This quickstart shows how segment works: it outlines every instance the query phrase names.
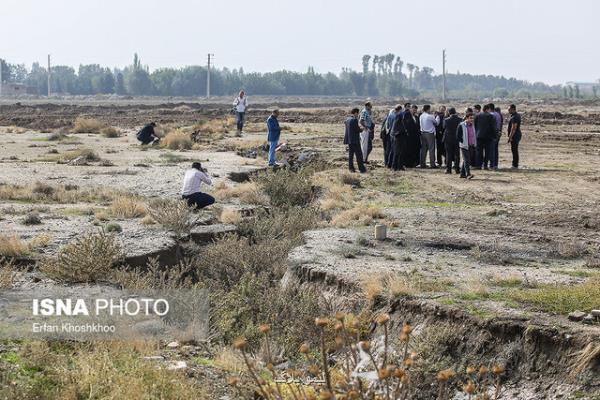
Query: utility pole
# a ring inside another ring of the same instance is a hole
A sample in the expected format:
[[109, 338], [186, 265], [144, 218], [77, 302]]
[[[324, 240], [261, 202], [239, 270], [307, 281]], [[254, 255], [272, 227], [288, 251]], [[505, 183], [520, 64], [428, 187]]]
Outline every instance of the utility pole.
[[444, 48], [442, 53], [443, 71], [443, 101], [446, 101], [447, 94], [446, 79], [446, 51]]
[[215, 58], [214, 57], [214, 54], [209, 53], [208, 55], [207, 74], [207, 93], [206, 97], [207, 99], [210, 98], [210, 82], [211, 62], [211, 57]]
[[47, 81], [48, 93], [48, 97], [52, 96], [51, 95], [51, 56], [52, 55], [48, 54], [48, 71], [47, 75], [48, 79]]

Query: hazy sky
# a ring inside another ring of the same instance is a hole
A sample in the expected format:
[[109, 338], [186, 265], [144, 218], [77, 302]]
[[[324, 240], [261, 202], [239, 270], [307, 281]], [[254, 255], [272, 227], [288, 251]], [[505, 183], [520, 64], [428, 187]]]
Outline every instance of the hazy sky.
[[207, 52], [214, 53], [217, 67], [242, 67], [247, 71], [265, 71], [283, 69], [304, 71], [310, 64], [318, 71], [338, 72], [345, 66], [360, 70], [362, 54], [384, 54], [390, 52], [400, 56], [405, 62], [433, 67], [438, 73], [441, 69], [441, 49], [447, 48], [448, 70], [509, 76], [536, 81], [559, 83], [571, 80], [594, 81], [600, 77], [600, 53], [597, 48], [600, 30], [600, 0], [572, 0], [567, 2], [552, 0], [446, 1], [358, 0], [229, 0], [213, 1], [155, 0], [1, 0], [0, 27], [0, 57], [14, 63], [45, 62], [46, 54], [51, 53], [54, 63], [76, 66], [82, 63], [97, 63], [109, 66], [123, 66], [131, 63], [134, 52], [138, 52], [143, 63], [151, 68], [205, 64]]

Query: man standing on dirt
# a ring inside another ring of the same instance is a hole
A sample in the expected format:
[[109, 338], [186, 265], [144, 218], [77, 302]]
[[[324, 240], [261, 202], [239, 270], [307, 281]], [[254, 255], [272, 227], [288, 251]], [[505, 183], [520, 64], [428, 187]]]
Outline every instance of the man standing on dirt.
[[160, 138], [156, 134], [154, 130], [156, 126], [156, 122], [151, 122], [143, 127], [136, 135], [137, 139], [141, 142], [142, 145], [147, 145], [151, 143], [153, 146], [158, 144], [160, 142]]
[[[439, 123], [436, 127], [436, 136], [435, 134], [436, 142], [436, 157], [437, 163], [440, 167], [443, 163], [443, 159], [447, 159], [446, 158], [445, 148], [443, 142], [443, 135], [444, 131], [443, 128], [443, 124], [444, 123]], [[439, 117], [441, 122], [443, 122], [447, 115], [446, 110], [446, 106], [441, 106], [437, 114]]]
[[456, 111], [454, 107], [451, 107], [448, 111], [449, 117], [443, 120], [443, 136], [442, 140], [446, 156], [446, 173], [450, 175], [453, 163], [454, 163], [454, 168], [457, 174], [460, 173], [460, 151], [459, 144], [457, 140], [457, 135], [458, 125], [462, 122], [461, 118], [456, 115]]
[[413, 168], [418, 165], [420, 157], [420, 131], [418, 113], [418, 106], [407, 104], [402, 120], [407, 136], [407, 144], [404, 159], [405, 167]]
[[461, 151], [463, 161], [460, 178], [472, 179], [473, 177], [470, 171], [471, 164], [470, 159], [475, 153], [476, 135], [473, 120], [474, 122], [473, 113], [467, 113], [465, 120], [459, 124], [456, 134], [456, 140], [458, 141]]
[[[477, 168], [482, 169], [486, 161], [491, 160], [493, 139], [496, 137], [496, 122], [493, 116], [490, 114], [489, 105], [484, 105], [483, 112], [476, 114], [474, 121], [475, 131], [476, 129], [477, 147]], [[485, 169], [488, 169], [486, 165]]]
[[363, 157], [361, 147], [361, 137], [360, 139], [361, 130], [358, 122], [359, 110], [358, 108], [352, 108], [350, 115], [345, 121], [345, 127], [344, 144], [348, 145], [349, 168], [350, 172], [355, 172], [353, 157], [356, 157], [359, 170], [361, 173], [365, 173], [366, 169], [363, 162]]
[[403, 121], [404, 114], [401, 110], [402, 106], [398, 104], [397, 109], [397, 114], [392, 126], [392, 134], [394, 145], [393, 152], [392, 167], [394, 171], [405, 170], [407, 145], [407, 133]]
[[189, 207], [195, 206], [196, 209], [201, 209], [215, 203], [215, 198], [208, 194], [200, 192], [200, 186], [202, 182], [208, 185], [213, 184], [208, 174], [206, 169], [203, 168], [199, 162], [194, 162], [191, 168], [185, 172], [181, 194], [183, 200], [186, 200]]
[[281, 130], [278, 122], [279, 110], [275, 109], [267, 120], [268, 136], [269, 148], [268, 165], [272, 167], [276, 166], [276, 160], [275, 153], [280, 137]]
[[359, 123], [362, 130], [360, 136], [361, 146], [361, 150], [363, 154], [363, 159], [364, 163], [368, 163], [368, 157], [369, 153], [372, 148], [372, 138], [371, 138], [373, 127], [373, 123], [371, 114], [372, 112], [372, 106], [371, 102], [366, 102], [364, 109], [360, 112]]
[[491, 170], [498, 170], [498, 160], [499, 154], [498, 150], [502, 127], [502, 118], [500, 113], [496, 111], [496, 107], [492, 102], [488, 106], [491, 114], [494, 118], [495, 122], [495, 135], [492, 140], [491, 147], [491, 156], [489, 161]]
[[516, 105], [511, 104], [508, 110], [510, 115], [510, 119], [508, 125], [508, 142], [511, 146], [512, 158], [512, 168], [516, 170], [519, 166], [519, 144], [522, 137], [521, 128], [521, 116], [516, 109]]
[[436, 164], [435, 149], [436, 144], [435, 139], [436, 127], [440, 124], [440, 119], [439, 115], [434, 116], [429, 113], [431, 106], [429, 105], [423, 105], [423, 111], [419, 119], [420, 120], [421, 140], [420, 163], [420, 168], [426, 168], [426, 156], [429, 152], [430, 164], [429, 168], [437, 168]]
[[386, 167], [391, 168], [393, 167], [394, 148], [394, 138], [392, 135], [392, 130], [394, 122], [400, 112], [401, 112], [402, 106], [398, 105], [390, 110], [388, 114], [383, 123], [381, 131], [381, 138], [383, 142], [384, 152], [384, 163]]
[[238, 97], [234, 100], [233, 105], [235, 108], [237, 124], [237, 134], [239, 137], [243, 133], [243, 129], [245, 114], [247, 107], [247, 98], [243, 89], [239, 93]]

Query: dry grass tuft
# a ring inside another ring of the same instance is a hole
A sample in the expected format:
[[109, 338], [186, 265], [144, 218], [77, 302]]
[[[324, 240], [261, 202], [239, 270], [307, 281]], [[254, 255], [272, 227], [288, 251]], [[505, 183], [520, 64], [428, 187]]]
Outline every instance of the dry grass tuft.
[[102, 129], [107, 128], [107, 125], [96, 119], [92, 118], [77, 117], [75, 121], [71, 132], [78, 133], [101, 133]]
[[334, 217], [331, 222], [331, 225], [338, 227], [346, 227], [353, 226], [368, 225], [372, 223], [374, 219], [379, 219], [384, 217], [379, 208], [367, 206], [368, 205], [358, 205], [350, 209], [341, 212]]
[[580, 374], [584, 372], [587, 367], [591, 365], [593, 361], [600, 358], [600, 344], [589, 343], [586, 347], [576, 354], [576, 358], [574, 360], [572, 364], [573, 368], [570, 375], [575, 380]]
[[222, 212], [221, 213], [219, 218], [222, 223], [229, 224], [237, 224], [241, 221], [242, 217], [240, 211], [236, 209], [230, 208], [224, 208]]
[[269, 199], [260, 190], [256, 182], [247, 182], [232, 186], [228, 186], [223, 182], [219, 182], [214, 187], [213, 194], [219, 201], [227, 200], [233, 198], [238, 198], [242, 204], [264, 205], [268, 205]]
[[107, 138], [116, 138], [121, 136], [121, 132], [115, 128], [113, 127], [104, 127], [106, 128], [102, 128], [100, 132], [102, 135], [103, 136]]
[[320, 201], [321, 207], [324, 210], [347, 209], [353, 206], [353, 196], [352, 189], [347, 185], [343, 185], [334, 183], [327, 187], [327, 190], [324, 196]]
[[10, 235], [2, 233], [0, 233], [0, 257], [20, 257], [28, 255], [30, 250], [29, 246], [24, 242], [15, 234]]
[[147, 209], [145, 204], [139, 199], [133, 196], [127, 196], [123, 195], [114, 199], [110, 207], [110, 213], [115, 217], [125, 219], [130, 219], [144, 217], [147, 213]]
[[188, 150], [192, 149], [193, 142], [191, 138], [190, 134], [184, 132], [180, 130], [173, 130], [169, 131], [161, 141], [161, 146], [165, 147], [172, 150]]

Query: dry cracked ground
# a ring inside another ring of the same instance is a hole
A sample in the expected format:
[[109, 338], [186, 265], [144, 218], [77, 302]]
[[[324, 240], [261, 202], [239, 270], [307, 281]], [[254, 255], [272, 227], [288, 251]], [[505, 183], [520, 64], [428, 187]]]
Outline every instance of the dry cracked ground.
[[[382, 167], [380, 142], [376, 139], [375, 154], [367, 175], [347, 174], [341, 126], [348, 103], [346, 99], [303, 101], [291, 99], [278, 102], [282, 113], [283, 137], [290, 150], [278, 155], [293, 165], [320, 164], [311, 178], [322, 218], [316, 229], [304, 233], [304, 244], [290, 251], [285, 281], [303, 281], [329, 292], [365, 299], [373, 309], [389, 311], [398, 327], [408, 320], [430, 336], [432, 331], [454, 331], [445, 339], [437, 337], [439, 348], [428, 351], [449, 354], [456, 350], [495, 357], [513, 370], [502, 398], [598, 398], [600, 391], [600, 322], [590, 311], [600, 309], [600, 105], [540, 102], [523, 105], [524, 125], [521, 149], [522, 169], [510, 170], [510, 147], [501, 140], [499, 171], [474, 171], [475, 178], [469, 181], [435, 170], [389, 171]], [[192, 231], [202, 244], [235, 229], [235, 224], [258, 206], [270, 206], [251, 180], [264, 166], [264, 121], [272, 99], [260, 99], [250, 113], [245, 135], [237, 138], [225, 104], [179, 104], [5, 105], [0, 107], [0, 232], [6, 253], [19, 248], [18, 260], [26, 270], [41, 255], [51, 255], [86, 231], [113, 226], [131, 265], [143, 265], [150, 256], [163, 257], [165, 262], [177, 255], [177, 238], [150, 217], [146, 207], [155, 199], [177, 198], [183, 172], [192, 161], [202, 161], [215, 179], [212, 191], [220, 204], [202, 215]], [[136, 143], [135, 132], [142, 123], [153, 120], [184, 135], [200, 131], [199, 140], [183, 148], [142, 148]], [[188, 347], [177, 355], [189, 364], [188, 375], [202, 375], [197, 379], [223, 380], [224, 371], [199, 348]], [[77, 116], [117, 128], [118, 134], [72, 132]], [[37, 277], [33, 283], [26, 274], [13, 284], [25, 287], [52, 282], [30, 270]], [[212, 398], [235, 398], [235, 394], [217, 384]], [[374, 225], [387, 225], [387, 239], [379, 241], [374, 239]], [[175, 349], [151, 349], [148, 354], [168, 360]], [[0, 360], [6, 360], [11, 344], [0, 347]], [[381, 116], [393, 103], [376, 106], [376, 115]]]

